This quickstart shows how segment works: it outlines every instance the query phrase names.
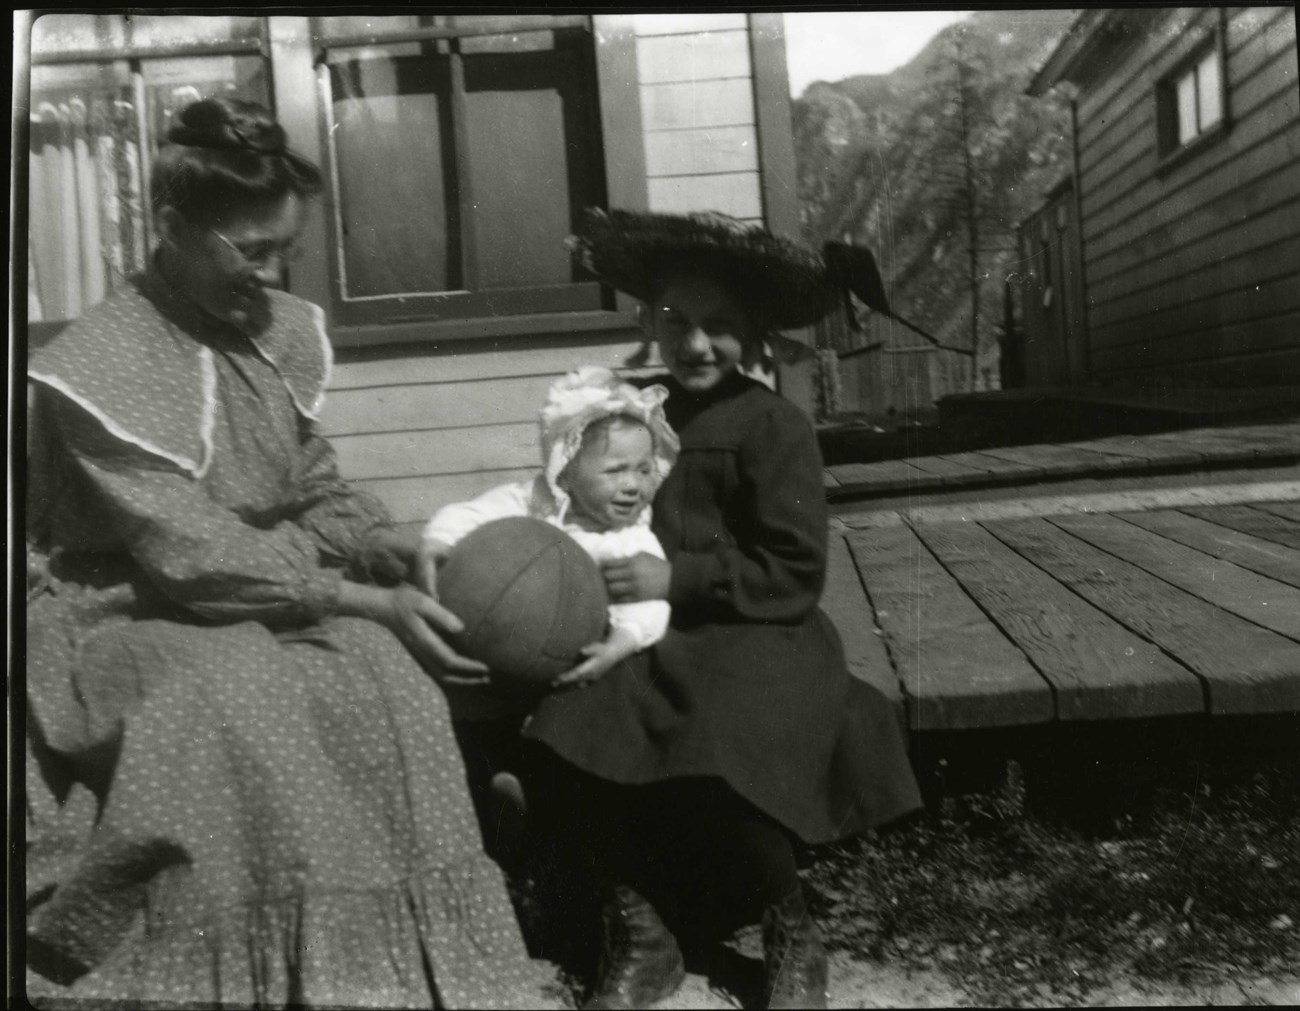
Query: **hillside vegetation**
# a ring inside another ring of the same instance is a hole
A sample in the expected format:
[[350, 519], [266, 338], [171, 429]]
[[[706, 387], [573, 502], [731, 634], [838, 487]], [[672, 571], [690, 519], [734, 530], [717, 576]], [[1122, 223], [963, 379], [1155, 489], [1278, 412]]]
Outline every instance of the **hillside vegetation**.
[[[948, 344], [968, 349], [973, 342], [972, 307], [976, 304], [974, 388], [996, 385], [998, 337], [1003, 318], [1003, 281], [1017, 278], [1016, 227], [1070, 171], [1071, 149], [1068, 101], [1059, 95], [1031, 99], [1024, 90], [1079, 12], [1071, 10], [981, 11], [939, 33], [912, 61], [888, 74], [813, 83], [794, 103], [795, 148], [805, 238], [817, 244], [830, 238], [851, 239], [875, 252], [893, 309]], [[945, 352], [939, 365], [949, 379], [936, 394], [970, 388], [965, 358]], [[917, 343], [908, 332], [893, 327], [894, 342]], [[977, 278], [978, 299], [972, 293], [972, 277]]]

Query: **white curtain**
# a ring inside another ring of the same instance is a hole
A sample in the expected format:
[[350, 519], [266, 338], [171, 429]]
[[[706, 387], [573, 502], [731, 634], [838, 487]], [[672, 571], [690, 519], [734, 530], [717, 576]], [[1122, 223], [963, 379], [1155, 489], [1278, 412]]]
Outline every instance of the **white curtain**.
[[40, 102], [32, 114], [29, 185], [29, 321], [75, 319], [145, 264], [145, 211], [136, 110], [131, 102], [115, 94], [65, 93]]

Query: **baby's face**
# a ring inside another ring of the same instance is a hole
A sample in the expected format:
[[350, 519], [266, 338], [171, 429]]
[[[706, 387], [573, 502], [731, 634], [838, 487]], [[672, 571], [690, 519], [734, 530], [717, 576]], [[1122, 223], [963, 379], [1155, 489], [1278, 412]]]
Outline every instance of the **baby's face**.
[[636, 521], [653, 496], [654, 461], [652, 436], [645, 426], [635, 422], [617, 420], [606, 425], [594, 426], [585, 432], [582, 448], [561, 474], [559, 482], [572, 500], [570, 519], [586, 529], [603, 531], [627, 527]]

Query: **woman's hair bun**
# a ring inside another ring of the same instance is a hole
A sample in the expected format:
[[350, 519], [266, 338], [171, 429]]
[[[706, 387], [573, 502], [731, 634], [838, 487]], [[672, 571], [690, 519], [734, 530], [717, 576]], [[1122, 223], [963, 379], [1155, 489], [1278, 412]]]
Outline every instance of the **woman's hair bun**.
[[249, 102], [224, 98], [210, 98], [193, 103], [181, 110], [177, 123], [168, 130], [167, 139], [176, 144], [210, 149], [243, 150], [262, 155], [283, 155], [286, 149], [286, 133], [262, 106]]

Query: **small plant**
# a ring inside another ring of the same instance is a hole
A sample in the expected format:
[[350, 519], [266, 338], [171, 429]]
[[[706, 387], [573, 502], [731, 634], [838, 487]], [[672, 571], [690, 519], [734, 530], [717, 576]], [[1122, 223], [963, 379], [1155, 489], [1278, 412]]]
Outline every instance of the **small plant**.
[[963, 796], [905, 827], [823, 852], [805, 873], [821, 897], [821, 919], [830, 946], [916, 968], [941, 968], [979, 1005], [1014, 1006], [1079, 1003], [1117, 979], [1157, 984], [1221, 978], [1246, 971], [1257, 976], [1295, 972], [1300, 959], [1300, 764], [1293, 758], [1275, 763], [1242, 782], [1161, 794], [1141, 829], [1122, 822], [1108, 839], [1090, 836], [1073, 827], [1024, 814], [1004, 793]]

